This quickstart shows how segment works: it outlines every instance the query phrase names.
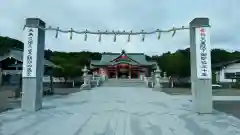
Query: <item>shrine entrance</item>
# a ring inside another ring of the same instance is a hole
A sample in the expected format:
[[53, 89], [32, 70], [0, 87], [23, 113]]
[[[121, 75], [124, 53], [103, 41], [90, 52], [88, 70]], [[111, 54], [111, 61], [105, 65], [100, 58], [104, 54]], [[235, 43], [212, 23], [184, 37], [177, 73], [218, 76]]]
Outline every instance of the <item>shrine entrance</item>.
[[[56, 39], [59, 33], [68, 33], [71, 40], [74, 34], [84, 34], [84, 41], [87, 41], [87, 35], [98, 35], [98, 40], [100, 43], [102, 39], [102, 35], [113, 35], [113, 41], [116, 42], [117, 36], [122, 35], [127, 37], [127, 41], [130, 42], [131, 36], [138, 35], [142, 36], [140, 40], [144, 42], [146, 35], [150, 35], [157, 34], [157, 39], [161, 39], [161, 33], [167, 33], [172, 32], [172, 36], [176, 35], [176, 31], [183, 30], [189, 30], [190, 36], [190, 47], [191, 79], [191, 83], [193, 107], [196, 113], [212, 113], [213, 110], [212, 105], [212, 81], [211, 58], [210, 33], [209, 32], [210, 27], [208, 18], [194, 18], [189, 24], [189, 26], [175, 27], [169, 29], [163, 30], [158, 29], [153, 31], [147, 31], [135, 32], [131, 31], [127, 32], [126, 30], [122, 31], [117, 30], [109, 31], [106, 30], [102, 31], [90, 31], [86, 29], [85, 31], [77, 31], [71, 28], [70, 30], [64, 30], [57, 27], [48, 27], [47, 29], [45, 22], [38, 18], [27, 18], [26, 23], [24, 27], [24, 54], [23, 58], [22, 87], [23, 91], [22, 100], [22, 109], [26, 111], [34, 111], [38, 110], [42, 108], [42, 85], [39, 85], [43, 77], [44, 65], [43, 63], [44, 59], [45, 35], [45, 31], [56, 31]], [[112, 57], [112, 55], [106, 55], [110, 57], [101, 56], [103, 60], [95, 62], [91, 64], [97, 66], [105, 71], [110, 66], [118, 65], [119, 63], [123, 63], [123, 61], [128, 61], [129, 64], [138, 66], [140, 65], [141, 69], [146, 68], [148, 66], [152, 66], [151, 62], [142, 61], [143, 59], [135, 55], [132, 55], [123, 53], [118, 57]], [[119, 73], [118, 67], [115, 67], [116, 75], [118, 78], [118, 73], [126, 76], [133, 72], [126, 72], [135, 70], [134, 69], [128, 70], [122, 70]], [[138, 68], [137, 72], [140, 73]], [[109, 72], [104, 72], [107, 74]]]
[[[147, 76], [148, 75], [150, 71], [155, 69], [157, 64], [156, 61], [150, 61], [146, 60], [146, 57], [144, 53], [129, 53], [124, 50], [123, 49], [121, 53], [112, 53], [102, 54], [102, 59], [100, 60], [93, 60], [91, 61], [91, 65], [93, 72], [96, 72], [100, 74], [104, 74], [105, 76], [109, 78], [124, 79], [140, 79], [140, 72], [145, 75]], [[103, 71], [104, 71], [104, 73], [100, 72]]]
[[124, 63], [120, 64], [113, 66], [108, 67], [106, 70], [108, 72], [108, 76], [109, 78], [124, 79], [135, 79], [140, 78], [140, 72], [142, 71], [141, 67], [131, 65], [129, 64]]

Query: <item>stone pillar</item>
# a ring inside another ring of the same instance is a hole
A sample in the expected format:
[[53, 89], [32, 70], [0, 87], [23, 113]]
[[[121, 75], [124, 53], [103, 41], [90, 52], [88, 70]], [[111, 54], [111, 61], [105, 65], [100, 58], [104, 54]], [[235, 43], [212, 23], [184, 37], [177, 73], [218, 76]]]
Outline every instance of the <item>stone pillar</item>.
[[91, 86], [90, 81], [91, 81], [88, 75], [88, 71], [90, 71], [86, 68], [88, 67], [86, 65], [83, 70], [82, 68], [83, 75], [84, 83], [82, 84], [80, 89], [86, 90], [90, 90], [91, 88]]
[[191, 67], [191, 85], [193, 101], [194, 109], [197, 113], [212, 113], [213, 109], [212, 108], [212, 89], [211, 70], [211, 52], [210, 54], [211, 49], [210, 42], [209, 27], [205, 27], [210, 25], [209, 24], [209, 19], [207, 18], [196, 18], [190, 22], [190, 45]]
[[22, 82], [22, 95], [21, 106], [22, 110], [27, 111], [33, 112], [38, 110], [42, 108], [42, 104], [43, 84], [44, 63], [44, 59], [45, 37], [45, 31], [41, 29], [40, 29], [36, 27], [40, 27], [45, 28], [45, 22], [37, 18], [27, 18], [26, 21], [26, 26], [24, 30], [24, 46], [23, 61]]

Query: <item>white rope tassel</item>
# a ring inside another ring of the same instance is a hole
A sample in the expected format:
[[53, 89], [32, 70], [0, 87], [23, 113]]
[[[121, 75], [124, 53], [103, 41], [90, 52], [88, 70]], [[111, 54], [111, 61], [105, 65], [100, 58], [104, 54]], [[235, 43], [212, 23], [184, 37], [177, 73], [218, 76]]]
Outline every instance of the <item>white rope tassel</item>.
[[[25, 27], [32, 28], [36, 28], [40, 29], [44, 31], [52, 31], [56, 32], [55, 37], [56, 38], [58, 38], [60, 32], [61, 33], [66, 33], [71, 35], [69, 37], [71, 41], [74, 33], [79, 34], [79, 35], [84, 34], [84, 41], [87, 41], [87, 36], [88, 34], [93, 35], [97, 35], [98, 37], [99, 35], [98, 40], [100, 43], [102, 39], [102, 35], [113, 35], [113, 41], [116, 42], [116, 40], [117, 36], [121, 35], [126, 36], [124, 35], [128, 36], [127, 42], [130, 42], [131, 38], [131, 36], [135, 36], [140, 35], [141, 41], [143, 41], [144, 42], [147, 35], [159, 34], [157, 35], [157, 39], [160, 40], [161, 36], [162, 33], [169, 33], [173, 32], [172, 35], [172, 37], [175, 36], [176, 32], [180, 30], [182, 30], [191, 29], [188, 27], [183, 27], [185, 26], [178, 27], [174, 27], [174, 25], [171, 29], [167, 29], [163, 30], [159, 29], [152, 31], [146, 31], [142, 30], [141, 32], [133, 32], [132, 30], [129, 32], [128, 32], [124, 30], [123, 32], [117, 31], [98, 31], [90, 31], [86, 29], [86, 30], [81, 31], [77, 31], [72, 28], [70, 30], [68, 29], [65, 30], [58, 27], [46, 27], [46, 28], [41, 26], [29, 25], [24, 25], [23, 30], [27, 28]], [[193, 28], [208, 27], [212, 27], [210, 26], [198, 26]]]
[[101, 42], [101, 37], [102, 33], [101, 35], [100, 30], [98, 30], [99, 36], [98, 41]]
[[57, 28], [55, 38], [58, 38], [59, 28], [58, 26]]
[[84, 39], [84, 41], [87, 41], [87, 32], [88, 30], [86, 28]]
[[130, 42], [130, 37], [131, 39], [132, 30], [128, 36], [128, 42]]
[[73, 29], [71, 27], [70, 34], [70, 40], [72, 40], [73, 36]]
[[114, 36], [114, 42], [116, 42], [116, 34], [113, 30]]
[[23, 30], [25, 30], [26, 26], [27, 25], [24, 25]]
[[157, 39], [160, 40], [161, 36], [161, 31], [160, 33], [159, 29], [157, 29], [158, 32], [159, 30]]
[[174, 35], [175, 37], [176, 31], [175, 27], [174, 26], [172, 30], [173, 30], [172, 38]]
[[[142, 42], [144, 42], [145, 38], [145, 34], [142, 34]], [[142, 33], [144, 33], [144, 30], [142, 30]]]

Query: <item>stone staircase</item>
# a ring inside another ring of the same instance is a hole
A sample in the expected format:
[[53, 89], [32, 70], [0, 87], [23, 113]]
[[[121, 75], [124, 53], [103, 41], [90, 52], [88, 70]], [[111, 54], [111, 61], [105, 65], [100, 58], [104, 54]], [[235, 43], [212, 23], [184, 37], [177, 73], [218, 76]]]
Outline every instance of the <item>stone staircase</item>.
[[101, 85], [104, 87], [147, 87], [145, 83], [144, 84], [143, 80], [137, 79], [109, 79]]

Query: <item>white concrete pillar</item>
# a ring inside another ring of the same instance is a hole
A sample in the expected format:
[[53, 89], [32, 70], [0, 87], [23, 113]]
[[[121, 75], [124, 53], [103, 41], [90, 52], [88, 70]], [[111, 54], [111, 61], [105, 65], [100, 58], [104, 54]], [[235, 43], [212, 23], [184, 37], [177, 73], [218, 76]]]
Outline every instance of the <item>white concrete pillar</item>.
[[45, 37], [45, 31], [41, 29], [40, 29], [36, 27], [40, 27], [45, 28], [45, 22], [37, 18], [27, 18], [26, 21], [26, 26], [24, 32], [24, 48], [23, 61], [22, 82], [22, 92], [23, 90], [22, 97], [21, 106], [22, 110], [27, 111], [33, 112], [38, 110], [42, 108], [42, 103], [43, 83], [44, 63], [44, 59]]
[[194, 109], [197, 113], [212, 113], [213, 109], [212, 108], [212, 82], [211, 75], [212, 77], [211, 70], [211, 55], [210, 50], [211, 52], [209, 27], [205, 27], [210, 25], [209, 24], [209, 19], [207, 18], [196, 18], [190, 22], [190, 44], [191, 66], [191, 85], [193, 101]]

